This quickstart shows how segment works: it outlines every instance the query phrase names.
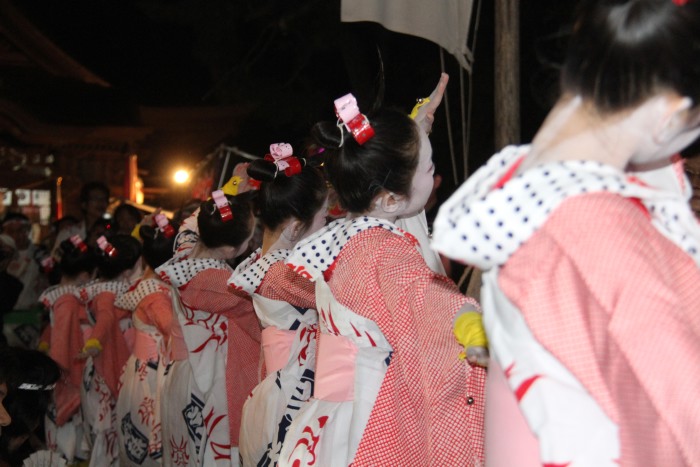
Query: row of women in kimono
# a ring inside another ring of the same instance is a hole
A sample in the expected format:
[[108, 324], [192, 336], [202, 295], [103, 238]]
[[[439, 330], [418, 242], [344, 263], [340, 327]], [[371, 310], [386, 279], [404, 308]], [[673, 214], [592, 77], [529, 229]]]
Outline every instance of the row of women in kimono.
[[[296, 153], [288, 143], [272, 144], [269, 156], [249, 164], [248, 174], [258, 190], [233, 195], [217, 191], [175, 232], [173, 226], [140, 227], [143, 244], [126, 235], [102, 239], [103, 248], [94, 255], [75, 239], [62, 244], [62, 283], [43, 295], [52, 312], [51, 354], [67, 371], [46, 433], [50, 445], [70, 460], [89, 457], [91, 465], [332, 465], [478, 464], [483, 461], [484, 368], [487, 356], [478, 303], [460, 293], [454, 283], [428, 266], [422, 253], [428, 239], [420, 219], [433, 185], [433, 164], [428, 132], [448, 80], [443, 75], [430, 103], [411, 117], [397, 110], [381, 110], [368, 121], [351, 94], [336, 102], [337, 111], [349, 116], [341, 127], [326, 121], [313, 127], [314, 145]], [[229, 262], [247, 250], [258, 218], [263, 229], [262, 244], [233, 271]], [[330, 185], [347, 215], [327, 225]], [[453, 321], [460, 316], [467, 350], [453, 336]], [[414, 235], [396, 225], [399, 218], [418, 218]], [[145, 270], [137, 282], [130, 282], [141, 254]], [[91, 280], [92, 258], [97, 260], [97, 280]]]
[[[677, 0], [590, 0], [583, 5], [564, 68], [562, 97], [531, 146], [510, 147], [495, 156], [439, 210], [433, 246], [443, 254], [485, 270], [482, 305], [463, 295], [441, 270], [426, 233], [422, 211], [433, 187], [433, 164], [429, 134], [448, 79], [443, 74], [434, 92], [410, 113], [384, 108], [365, 116], [351, 94], [334, 101], [337, 120], [317, 123], [311, 130], [312, 144], [296, 152], [288, 143], [272, 144], [269, 155], [247, 167], [250, 180], [230, 184], [235, 194], [216, 191], [178, 231], [165, 223], [142, 232], [145, 272], [135, 284], [126, 280], [134, 273], [127, 239], [111, 238], [100, 252], [97, 283], [81, 267], [65, 268], [65, 283], [45, 294], [52, 311], [52, 355], [67, 370], [49, 426], [48, 440], [68, 458], [89, 451], [92, 465], [308, 466], [461, 465], [692, 465], [700, 459], [693, 433], [697, 433], [697, 408], [683, 403], [697, 386], [698, 334], [697, 291], [699, 227], [687, 204], [687, 184], [673, 156], [698, 136], [698, 48], [699, 4]], [[262, 244], [233, 270], [228, 264], [248, 249], [257, 218], [263, 229]], [[345, 215], [328, 223], [329, 189], [336, 196]], [[70, 258], [88, 254], [77, 244], [65, 245], [62, 263]], [[161, 242], [174, 249], [155, 261], [150, 254]], [[629, 284], [632, 270], [644, 280], [642, 290]], [[620, 217], [633, 222], [633, 232], [620, 225]], [[485, 393], [487, 362], [489, 367], [488, 408]], [[601, 50], [617, 53], [614, 65]], [[114, 378], [122, 361], [121, 385]], [[243, 194], [244, 185], [258, 188]]]

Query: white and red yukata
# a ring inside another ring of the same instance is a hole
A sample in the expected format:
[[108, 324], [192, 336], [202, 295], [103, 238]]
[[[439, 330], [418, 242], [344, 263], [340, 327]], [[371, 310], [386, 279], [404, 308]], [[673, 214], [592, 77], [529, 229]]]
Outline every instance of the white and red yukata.
[[173, 312], [170, 287], [157, 278], [145, 278], [137, 281], [114, 302], [118, 307], [131, 311], [135, 335], [134, 348], [122, 375], [121, 387], [116, 407], [119, 432], [121, 466], [150, 466], [161, 465], [163, 451], [161, 437], [160, 396], [163, 385], [164, 372], [169, 360], [168, 346], [173, 324], [176, 319]]
[[700, 465], [700, 404], [696, 401], [700, 384], [700, 227], [687, 202], [692, 191], [679, 163], [651, 172], [630, 174], [594, 161], [548, 162], [512, 177], [529, 147], [507, 147], [476, 172], [443, 206], [435, 223], [434, 247], [445, 255], [484, 269], [482, 297], [485, 324], [494, 365], [490, 367], [487, 388], [487, 466], [565, 465], [570, 467], [583, 466]]
[[54, 394], [54, 404], [50, 409], [45, 421], [45, 433], [47, 446], [51, 451], [59, 454], [69, 462], [87, 459], [89, 455], [81, 408], [81, 389], [85, 360], [77, 358], [91, 330], [85, 305], [80, 297], [80, 288], [73, 285], [58, 285], [47, 288], [38, 299], [50, 312], [50, 332], [52, 337], [48, 355], [61, 367], [64, 376], [58, 381]]
[[[176, 310], [188, 352], [188, 360], [176, 362], [168, 371], [164, 387], [162, 413], [164, 465], [223, 466], [238, 465], [239, 456], [237, 446], [241, 410], [247, 396], [258, 382], [260, 359], [260, 328], [249, 297], [244, 294], [235, 294], [227, 284], [233, 271], [224, 260], [188, 258], [193, 242], [188, 246], [180, 245], [175, 256], [156, 270], [161, 278], [178, 289], [181, 306]], [[196, 237], [195, 232], [189, 232], [190, 241]]]
[[299, 244], [286, 262], [297, 272], [315, 282], [320, 335], [317, 351], [314, 395], [300, 410], [288, 431], [279, 460], [279, 466], [390, 466], [409, 465], [414, 466], [479, 465], [483, 462], [484, 369], [473, 367], [458, 357], [462, 349], [453, 336], [452, 321], [466, 302], [478, 307], [477, 303], [461, 294], [449, 279], [432, 271], [425, 263], [415, 239], [387, 221], [368, 217], [336, 221]]
[[318, 316], [315, 309], [315, 295], [313, 283], [297, 274], [285, 265], [284, 261], [290, 254], [292, 250], [280, 249], [271, 251], [261, 257], [261, 250], [259, 249], [237, 267], [229, 282], [232, 287], [251, 295], [256, 314], [263, 328], [261, 336], [267, 377], [257, 385], [243, 407], [239, 443], [239, 449], [242, 466], [267, 466], [276, 465], [288, 428], [303, 402], [309, 399], [313, 390]]
[[131, 351], [129, 343], [133, 343], [133, 329], [131, 323], [131, 313], [115, 306], [115, 299], [128, 289], [128, 282], [121, 280], [106, 280], [94, 282], [81, 289], [80, 293], [87, 306], [88, 315], [92, 328], [89, 339], [96, 339], [103, 349], [97, 356], [87, 358], [83, 375], [83, 384], [81, 392], [81, 404], [87, 433], [91, 446], [90, 466], [98, 467], [112, 465], [119, 466], [119, 450], [117, 430], [116, 401], [119, 391], [119, 379]]

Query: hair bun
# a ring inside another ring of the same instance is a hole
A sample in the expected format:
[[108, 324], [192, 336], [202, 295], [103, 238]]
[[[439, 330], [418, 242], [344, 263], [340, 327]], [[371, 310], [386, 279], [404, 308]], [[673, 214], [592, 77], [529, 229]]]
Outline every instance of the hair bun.
[[343, 125], [340, 128], [333, 123], [325, 121], [315, 124], [311, 129], [311, 134], [313, 138], [318, 144], [320, 146], [324, 148], [338, 148], [342, 142], [341, 133], [346, 131]]
[[264, 182], [269, 182], [274, 180], [277, 172], [277, 167], [273, 161], [262, 159], [256, 159], [250, 163], [250, 164], [247, 168], [247, 173], [250, 178]]

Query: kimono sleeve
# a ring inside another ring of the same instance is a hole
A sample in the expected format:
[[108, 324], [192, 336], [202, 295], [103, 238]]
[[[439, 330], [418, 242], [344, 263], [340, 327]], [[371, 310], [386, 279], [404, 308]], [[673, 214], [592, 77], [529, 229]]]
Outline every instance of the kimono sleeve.
[[306, 278], [301, 276], [285, 265], [283, 261], [279, 261], [271, 265], [260, 286], [257, 292], [270, 299], [283, 301], [297, 307], [315, 309], [316, 305], [314, 284]]

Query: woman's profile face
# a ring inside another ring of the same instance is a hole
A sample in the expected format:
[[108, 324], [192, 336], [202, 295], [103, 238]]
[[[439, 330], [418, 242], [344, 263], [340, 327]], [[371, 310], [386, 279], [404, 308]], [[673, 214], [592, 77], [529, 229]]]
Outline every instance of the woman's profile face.
[[433, 189], [434, 181], [433, 177], [435, 169], [432, 159], [432, 148], [428, 136], [421, 129], [420, 134], [420, 140], [419, 161], [413, 177], [409, 202], [406, 212], [401, 215], [413, 215], [423, 210]]

